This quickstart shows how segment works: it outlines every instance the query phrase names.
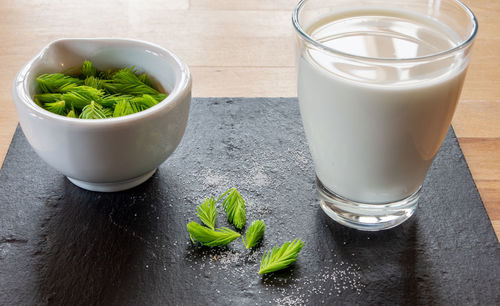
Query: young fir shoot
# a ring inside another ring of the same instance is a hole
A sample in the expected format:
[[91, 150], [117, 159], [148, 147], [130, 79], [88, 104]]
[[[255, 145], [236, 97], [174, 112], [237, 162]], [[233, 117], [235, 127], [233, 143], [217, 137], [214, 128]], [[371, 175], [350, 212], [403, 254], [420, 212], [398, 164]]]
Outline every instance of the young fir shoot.
[[81, 68], [81, 72], [82, 76], [87, 77], [85, 78], [92, 77], [93, 77], [97, 75], [97, 71], [95, 67], [93, 65], [91, 61], [85, 60]]
[[241, 236], [240, 234], [230, 229], [225, 227], [214, 229], [209, 228], [192, 221], [187, 224], [187, 228], [190, 235], [191, 239], [199, 242], [206, 246], [212, 247], [219, 246], [225, 246]]
[[216, 204], [214, 198], [206, 198], [201, 204], [196, 207], [197, 213], [198, 216], [203, 223], [211, 229], [214, 230], [217, 215]]
[[143, 97], [137, 97], [132, 99], [131, 102], [135, 104], [139, 109], [143, 110], [151, 107], [159, 103], [158, 102], [158, 101], [150, 95], [146, 94], [145, 94], [141, 96]]
[[[33, 98], [34, 102], [45, 109], [60, 115], [83, 118], [81, 112], [84, 117], [101, 118], [103, 113], [107, 118], [129, 115], [149, 108], [164, 100], [168, 96], [153, 88], [151, 80], [146, 74], [137, 75], [133, 67], [115, 70], [98, 71], [90, 61], [85, 61], [79, 70], [80, 76], [68, 76], [61, 73], [47, 74], [40, 75], [36, 80], [40, 91]], [[101, 107], [88, 107], [92, 101]], [[63, 109], [61, 101], [64, 101], [65, 106]]]
[[122, 99], [122, 100], [115, 104], [114, 112], [113, 113], [113, 117], [117, 117], [124, 116], [135, 113], [140, 111], [135, 104], [131, 103], [131, 101], [130, 100]]
[[105, 93], [101, 90], [87, 86], [79, 86], [74, 88], [69, 92], [67, 92], [61, 95], [61, 98], [69, 103], [76, 109], [82, 109], [86, 106], [90, 104], [91, 101], [100, 102], [101, 98]]
[[112, 69], [108, 69], [104, 71], [99, 71], [98, 73], [98, 77], [102, 79], [109, 80], [111, 79], [115, 71], [112, 70]]
[[42, 106], [47, 110], [50, 111], [53, 113], [61, 115], [65, 115], [66, 113], [66, 103], [64, 100], [60, 100], [60, 101], [46, 103]]
[[96, 77], [92, 76], [88, 76], [84, 81], [84, 85], [98, 89], [104, 89], [104, 84], [107, 83], [107, 80], [100, 79]]
[[152, 95], [151, 96], [158, 102], [160, 102], [164, 100], [167, 96], [167, 94], [159, 93], [160, 94]]
[[122, 100], [130, 100], [134, 98], [133, 96], [129, 95], [110, 95], [103, 97], [99, 103], [105, 107], [108, 107], [114, 109], [116, 104]]
[[151, 87], [142, 82], [137, 76], [133, 68], [126, 68], [118, 71], [113, 75], [111, 81], [105, 84], [105, 88], [112, 93], [116, 93], [136, 95], [148, 94], [153, 95], [159, 94], [159, 92]]
[[66, 116], [66, 117], [73, 118], [78, 118], [78, 116], [74, 110], [73, 108], [72, 110], [70, 110]]
[[300, 239], [296, 239], [292, 242], [286, 242], [280, 247], [275, 246], [272, 250], [270, 250], [264, 254], [262, 258], [260, 267], [259, 274], [264, 274], [277, 271], [283, 269], [287, 267], [291, 264], [296, 261], [299, 253], [304, 245], [304, 243]]
[[142, 75], [138, 75], [138, 79], [143, 83], [151, 87], [153, 87], [152, 83], [146, 74], [140, 74]]
[[43, 74], [39, 76], [36, 80], [42, 93], [57, 93], [65, 91], [69, 88], [78, 86], [84, 84], [81, 80], [59, 73], [53, 74]]
[[249, 249], [255, 246], [256, 246], [259, 241], [263, 236], [265, 231], [265, 225], [263, 221], [259, 220], [255, 220], [246, 231], [246, 240], [243, 236], [242, 239], [246, 249]]
[[245, 226], [246, 222], [246, 209], [245, 202], [243, 198], [236, 188], [231, 188], [218, 198], [217, 202], [219, 202], [223, 197], [227, 195], [222, 204], [225, 210], [227, 215], [228, 221], [232, 223], [236, 228], [241, 229]]
[[37, 94], [34, 96], [35, 100], [38, 100], [38, 102], [43, 103], [49, 103], [56, 102], [61, 100], [61, 94], [57, 93], [47, 93], [43, 94]]
[[113, 109], [109, 108], [103, 108], [102, 110], [103, 114], [107, 117], [105, 118], [112, 118], [113, 116], [113, 111], [114, 113]]
[[103, 111], [101, 106], [95, 102], [91, 100], [90, 104], [84, 107], [79, 117], [81, 119], [102, 119], [106, 118], [106, 116]]

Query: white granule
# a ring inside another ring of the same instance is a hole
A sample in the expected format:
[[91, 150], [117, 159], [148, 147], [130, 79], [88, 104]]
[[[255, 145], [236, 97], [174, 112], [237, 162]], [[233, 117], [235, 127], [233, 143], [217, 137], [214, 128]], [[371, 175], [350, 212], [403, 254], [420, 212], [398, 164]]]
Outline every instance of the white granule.
[[264, 187], [269, 185], [270, 183], [268, 176], [261, 167], [252, 167], [247, 173], [246, 177], [250, 183], [251, 181], [255, 186], [260, 187]]
[[[262, 252], [250, 252], [246, 250], [241, 251], [230, 249], [225, 250], [202, 248], [188, 251], [188, 260], [192, 263], [191, 268], [195, 271], [209, 275], [213, 273], [224, 275], [223, 279], [231, 283], [244, 282], [244, 287], [251, 288], [260, 282], [264, 286], [258, 292], [268, 291], [277, 297], [272, 300], [271, 304], [288, 306], [293, 305], [307, 305], [311, 299], [323, 304], [328, 304], [332, 299], [347, 291], [354, 292], [359, 295], [365, 286], [361, 281], [360, 266], [342, 261], [335, 262], [331, 260], [323, 265], [315, 277], [303, 276], [284, 278], [270, 274], [264, 278], [257, 274], [262, 256]], [[194, 252], [198, 255], [198, 259], [194, 260], [189, 259]], [[249, 265], [254, 268], [248, 269]], [[250, 272], [255, 269], [255, 273]]]
[[295, 151], [294, 153], [293, 151], [293, 156], [296, 162], [306, 165], [309, 164], [309, 158], [305, 156], [304, 157], [304, 153], [300, 151]]
[[285, 296], [285, 297], [275, 299], [274, 302], [279, 306], [301, 305], [305, 304], [303, 299], [300, 297]]
[[228, 177], [220, 172], [209, 169], [205, 170], [202, 174], [203, 180], [204, 178], [203, 182], [205, 189], [211, 187], [225, 186], [228, 185], [229, 181]]

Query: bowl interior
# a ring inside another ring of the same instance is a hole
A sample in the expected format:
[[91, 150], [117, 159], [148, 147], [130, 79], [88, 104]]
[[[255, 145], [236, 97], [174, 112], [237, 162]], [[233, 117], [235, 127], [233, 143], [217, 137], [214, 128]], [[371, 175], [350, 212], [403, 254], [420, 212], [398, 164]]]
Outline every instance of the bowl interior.
[[[40, 74], [62, 72], [73, 73], [78, 71], [84, 60], [90, 60], [98, 70], [102, 70], [129, 67], [135, 67], [138, 73], [146, 73], [151, 79], [155, 86], [162, 92], [167, 92], [171, 97], [181, 90], [182, 83], [187, 83], [186, 79], [189, 74], [187, 68], [173, 53], [154, 45], [136, 40], [114, 39], [64, 39], [53, 42], [49, 45], [26, 67], [23, 82], [24, 91], [31, 97], [39, 90], [35, 80]], [[29, 99], [31, 104], [36, 105], [33, 101]]]

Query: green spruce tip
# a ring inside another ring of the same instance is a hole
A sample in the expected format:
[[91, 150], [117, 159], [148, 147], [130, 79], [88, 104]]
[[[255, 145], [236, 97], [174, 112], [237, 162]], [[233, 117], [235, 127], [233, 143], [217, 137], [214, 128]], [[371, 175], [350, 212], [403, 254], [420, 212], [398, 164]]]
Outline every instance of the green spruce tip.
[[81, 113], [79, 117], [81, 119], [105, 119], [106, 117], [105, 113], [103, 111], [103, 107], [97, 103], [93, 101], [91, 101], [91, 103], [83, 108]]
[[160, 93], [156, 95], [151, 95], [151, 97], [153, 97], [157, 102], [161, 102], [161, 101], [165, 100], [168, 95], [169, 94]]
[[241, 236], [240, 234], [230, 229], [225, 227], [214, 229], [209, 228], [192, 221], [187, 224], [187, 228], [190, 235], [190, 239], [197, 241], [206, 246], [211, 247], [221, 246], [225, 246]]
[[113, 113], [113, 117], [119, 117], [128, 115], [136, 113], [140, 111], [137, 107], [136, 104], [133, 103], [129, 100], [124, 99], [115, 104], [114, 112]]
[[64, 92], [65, 88], [67, 89], [71, 87], [83, 85], [82, 81], [76, 78], [69, 76], [67, 76], [61, 73], [55, 73], [53, 74], [43, 74], [37, 77], [36, 80], [41, 93], [59, 93]]
[[100, 104], [106, 107], [112, 108], [113, 111], [114, 109], [116, 104], [121, 101], [124, 100], [130, 101], [131, 100], [135, 97], [130, 95], [126, 95], [112, 94], [114, 95], [109, 95], [105, 96], [100, 100]]
[[98, 72], [98, 76], [99, 78], [104, 80], [108, 80], [112, 79], [113, 74], [114, 76], [115, 70], [111, 69], [106, 69], [108, 70], [100, 71]]
[[202, 222], [208, 227], [212, 229], [212, 230], [215, 229], [215, 226], [217, 214], [216, 203], [214, 199], [215, 198], [209, 197], [211, 198], [206, 198], [201, 204], [196, 207], [197, 213], [197, 215]]
[[153, 85], [148, 76], [146, 76], [148, 75], [144, 73], [142, 74], [141, 74], [137, 76], [139, 80], [143, 83], [148, 86], [153, 87]]
[[87, 60], [85, 60], [81, 68], [81, 75], [85, 77], [85, 78], [98, 76], [97, 75], [98, 73], [96, 68], [94, 67], [93, 63]]
[[145, 94], [156, 95], [160, 93], [153, 88], [143, 83], [135, 73], [134, 68], [124, 68], [114, 73], [110, 81], [103, 86], [110, 92], [114, 93], [136, 95], [141, 95]]
[[150, 95], [146, 94], [145, 94], [140, 97], [136, 97], [131, 99], [131, 102], [135, 104], [139, 109], [143, 110], [151, 107], [159, 103], [158, 102], [158, 101]]
[[73, 108], [72, 110], [70, 110], [66, 116], [66, 117], [73, 118], [77, 118], [79, 117]]
[[34, 99], [38, 100], [41, 103], [49, 103], [56, 102], [62, 100], [61, 95], [60, 93], [47, 93], [43, 94], [35, 94]]
[[247, 250], [256, 246], [263, 236], [265, 231], [265, 223], [261, 220], [255, 220], [246, 231], [245, 235], [246, 239], [242, 236], [242, 240], [246, 248]]
[[107, 80], [100, 79], [94, 76], [88, 76], [84, 81], [84, 85], [87, 86], [92, 87], [96, 89], [104, 90], [105, 88], [104, 84], [107, 83]]
[[304, 243], [300, 239], [296, 239], [292, 242], [287, 241], [280, 247], [275, 246], [272, 250], [267, 251], [262, 258], [260, 267], [259, 274], [264, 274], [273, 272], [287, 268], [291, 264], [296, 261], [297, 257], [304, 245]]
[[111, 108], [107, 108], [103, 107], [102, 111], [103, 113], [106, 117], [107, 118], [113, 118], [113, 116], [114, 110]]
[[245, 226], [246, 222], [246, 207], [245, 202], [243, 198], [236, 188], [231, 188], [218, 198], [217, 202], [219, 202], [222, 198], [226, 197], [223, 201], [222, 205], [226, 212], [227, 217], [228, 221], [234, 225], [237, 229], [241, 229]]
[[92, 101], [99, 103], [104, 95], [104, 91], [88, 86], [83, 85], [72, 88], [72, 90], [61, 95], [61, 98], [70, 103], [73, 108], [81, 110], [86, 106]]
[[43, 106], [45, 109], [55, 114], [61, 115], [65, 116], [67, 113], [67, 105], [65, 101], [64, 100], [60, 100], [58, 101], [46, 103]]

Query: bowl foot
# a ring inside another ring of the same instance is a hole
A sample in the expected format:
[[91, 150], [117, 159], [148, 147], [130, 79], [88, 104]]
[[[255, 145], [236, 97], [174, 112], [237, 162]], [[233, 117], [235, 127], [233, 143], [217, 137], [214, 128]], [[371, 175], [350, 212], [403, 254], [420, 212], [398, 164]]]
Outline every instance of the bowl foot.
[[113, 192], [120, 191], [132, 188], [141, 184], [150, 178], [156, 171], [155, 169], [147, 173], [138, 177], [131, 179], [117, 182], [105, 183], [95, 183], [83, 181], [68, 177], [71, 182], [81, 188], [92, 191], [103, 192]]

